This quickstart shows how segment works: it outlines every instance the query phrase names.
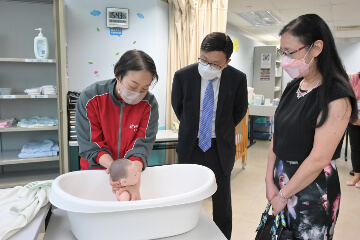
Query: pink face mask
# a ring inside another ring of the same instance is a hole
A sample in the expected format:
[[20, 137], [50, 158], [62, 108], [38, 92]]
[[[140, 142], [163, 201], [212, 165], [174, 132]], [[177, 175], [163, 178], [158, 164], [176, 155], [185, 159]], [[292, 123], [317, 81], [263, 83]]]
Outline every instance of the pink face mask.
[[295, 78], [305, 77], [309, 72], [309, 67], [314, 58], [312, 58], [308, 65], [305, 61], [305, 58], [309, 52], [311, 48], [310, 48], [308, 52], [306, 54], [303, 59], [297, 60], [299, 59], [292, 59], [287, 56], [284, 56], [280, 65], [281, 65], [284, 70], [288, 73], [290, 77], [294, 79]]
[[147, 93], [148, 92], [145, 92], [141, 93], [129, 90], [121, 83], [119, 84], [122, 84], [122, 90], [118, 89], [118, 92], [123, 100], [127, 103], [133, 105], [137, 104], [138, 103], [144, 98]]

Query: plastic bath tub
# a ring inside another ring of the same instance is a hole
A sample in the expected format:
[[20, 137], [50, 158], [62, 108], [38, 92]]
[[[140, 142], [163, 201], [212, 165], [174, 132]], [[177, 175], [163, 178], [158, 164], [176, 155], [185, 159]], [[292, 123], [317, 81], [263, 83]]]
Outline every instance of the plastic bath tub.
[[57, 177], [52, 184], [50, 202], [55, 206], [66, 211], [70, 222], [71, 229], [76, 238], [80, 240], [103, 239], [123, 239], [127, 240], [138, 239], [156, 239], [181, 234], [191, 230], [195, 227], [198, 221], [203, 199], [210, 197], [217, 189], [214, 173], [209, 169], [200, 165], [188, 164], [176, 164], [163, 166], [149, 167], [142, 173], [140, 192], [142, 200], [138, 201], [122, 202], [117, 201], [108, 182], [109, 175], [103, 170], [93, 170], [70, 172]]

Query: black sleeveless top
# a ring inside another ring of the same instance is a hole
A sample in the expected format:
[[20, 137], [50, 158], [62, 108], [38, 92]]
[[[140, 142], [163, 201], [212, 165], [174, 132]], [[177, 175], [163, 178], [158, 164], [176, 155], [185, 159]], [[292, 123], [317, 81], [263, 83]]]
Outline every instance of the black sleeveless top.
[[[318, 101], [317, 101], [319, 89], [323, 87], [322, 85], [314, 89], [303, 97], [298, 100], [296, 91], [298, 90], [300, 82], [304, 78], [299, 78], [291, 81], [287, 86], [282, 96], [275, 114], [274, 121], [274, 134], [273, 151], [277, 157], [283, 160], [298, 161], [302, 162], [308, 157], [312, 149], [314, 141], [315, 129], [316, 122], [320, 112]], [[346, 93], [335, 91], [331, 95], [330, 102], [340, 98], [347, 97]], [[342, 138], [331, 160], [340, 158], [340, 154], [343, 140]]]

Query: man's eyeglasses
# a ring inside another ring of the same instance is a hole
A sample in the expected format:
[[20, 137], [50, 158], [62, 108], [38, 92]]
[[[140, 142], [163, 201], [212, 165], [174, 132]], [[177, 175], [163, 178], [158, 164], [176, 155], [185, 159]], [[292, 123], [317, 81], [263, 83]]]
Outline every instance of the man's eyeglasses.
[[292, 52], [287, 51], [283, 51], [280, 49], [278, 49], [278, 53], [281, 57], [286, 56], [290, 58], [292, 58], [292, 54], [293, 54], [309, 46], [310, 45], [306, 45]]
[[222, 66], [216, 65], [218, 64], [210, 63], [207, 61], [203, 59], [199, 58], [198, 57], [198, 62], [204, 66], [209, 65], [210, 65], [211, 68], [215, 70], [219, 70], [223, 68], [226, 64], [226, 63]]

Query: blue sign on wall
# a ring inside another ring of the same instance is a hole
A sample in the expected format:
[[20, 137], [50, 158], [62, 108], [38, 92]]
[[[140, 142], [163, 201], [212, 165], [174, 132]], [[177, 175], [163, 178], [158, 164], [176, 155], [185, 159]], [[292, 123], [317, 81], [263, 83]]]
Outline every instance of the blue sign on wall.
[[120, 28], [110, 28], [110, 35], [118, 35], [120, 37], [122, 34], [122, 29]]

